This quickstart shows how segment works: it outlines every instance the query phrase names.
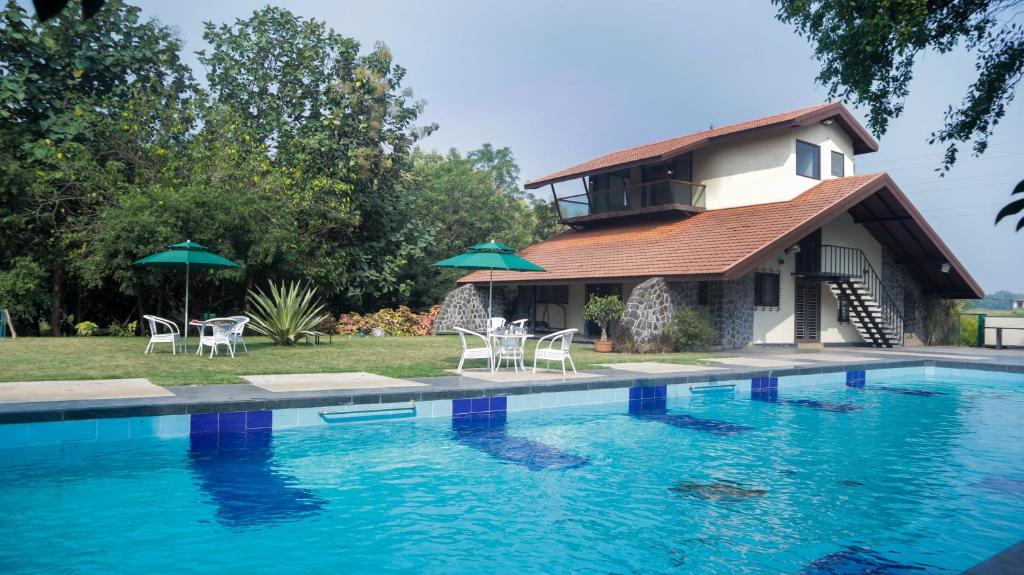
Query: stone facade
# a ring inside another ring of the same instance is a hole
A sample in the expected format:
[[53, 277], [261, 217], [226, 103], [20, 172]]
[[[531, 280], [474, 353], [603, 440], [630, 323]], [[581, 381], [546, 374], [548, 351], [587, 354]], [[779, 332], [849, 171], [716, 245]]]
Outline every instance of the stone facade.
[[474, 284], [467, 284], [453, 290], [447, 294], [433, 329], [435, 335], [439, 333], [451, 333], [454, 327], [460, 327], [481, 333], [486, 331], [487, 313], [487, 292], [485, 287], [482, 295]]
[[897, 263], [891, 251], [882, 246], [882, 263], [881, 278], [886, 290], [894, 299], [895, 305], [903, 317], [904, 323], [905, 345], [923, 345], [927, 338], [925, 327], [927, 308], [927, 299], [923, 292], [919, 281], [905, 264]]
[[[700, 304], [699, 300], [700, 282], [667, 282], [660, 276], [645, 281], [634, 288], [626, 305], [626, 309], [620, 324], [624, 328], [628, 329], [639, 349], [652, 345], [664, 331], [677, 310], [684, 307], [694, 307]], [[707, 282], [708, 309], [714, 326], [719, 335], [717, 346], [727, 349], [742, 347], [750, 343], [753, 337], [753, 274], [737, 280]]]
[[708, 282], [708, 308], [715, 328], [719, 335], [718, 346], [724, 349], [742, 348], [753, 341], [754, 301], [754, 274], [752, 273], [739, 279]]

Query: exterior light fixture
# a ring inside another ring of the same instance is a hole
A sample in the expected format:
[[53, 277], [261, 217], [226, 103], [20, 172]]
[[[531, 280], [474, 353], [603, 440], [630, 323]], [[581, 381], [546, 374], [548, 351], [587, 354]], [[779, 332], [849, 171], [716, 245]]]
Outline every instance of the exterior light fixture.
[[827, 118], [821, 121], [822, 124], [828, 126], [833, 124], [833, 119], [831, 118]]
[[795, 254], [800, 253], [801, 249], [799, 245], [800, 244], [796, 244], [785, 250], [786, 255], [787, 254]]
[[950, 264], [948, 263], [942, 263], [940, 267], [940, 271], [943, 273], [949, 273], [951, 268]]

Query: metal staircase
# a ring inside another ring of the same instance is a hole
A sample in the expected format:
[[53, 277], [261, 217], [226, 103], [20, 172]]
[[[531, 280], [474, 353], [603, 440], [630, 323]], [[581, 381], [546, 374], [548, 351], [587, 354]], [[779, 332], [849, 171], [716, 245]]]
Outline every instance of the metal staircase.
[[877, 347], [892, 347], [903, 344], [904, 334], [904, 323], [901, 311], [862, 251], [858, 249], [840, 246], [821, 245], [821, 269], [819, 275], [827, 282], [840, 305], [845, 306], [850, 321], [865, 341]]

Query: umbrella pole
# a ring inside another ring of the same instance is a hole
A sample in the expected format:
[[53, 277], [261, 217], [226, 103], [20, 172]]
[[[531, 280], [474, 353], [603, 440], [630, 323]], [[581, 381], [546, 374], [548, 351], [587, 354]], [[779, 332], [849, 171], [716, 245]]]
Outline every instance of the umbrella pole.
[[488, 322], [490, 317], [493, 317], [492, 308], [493, 284], [493, 269], [490, 270], [489, 289], [488, 312]]
[[183, 326], [184, 337], [184, 341], [183, 345], [187, 353], [188, 314], [189, 304], [189, 273], [190, 267], [186, 261], [186, 283], [185, 306], [185, 314]]

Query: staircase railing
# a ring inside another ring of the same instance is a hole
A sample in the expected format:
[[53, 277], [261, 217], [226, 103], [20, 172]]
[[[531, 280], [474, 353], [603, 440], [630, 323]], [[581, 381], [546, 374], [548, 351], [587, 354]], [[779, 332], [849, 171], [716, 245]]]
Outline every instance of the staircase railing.
[[902, 314], [894, 299], [883, 283], [881, 277], [875, 271], [865, 254], [859, 249], [841, 246], [827, 245], [821, 245], [822, 262], [821, 274], [847, 277], [859, 281], [867, 293], [879, 306], [883, 325], [892, 329], [897, 343], [902, 345], [904, 336], [904, 322]]

